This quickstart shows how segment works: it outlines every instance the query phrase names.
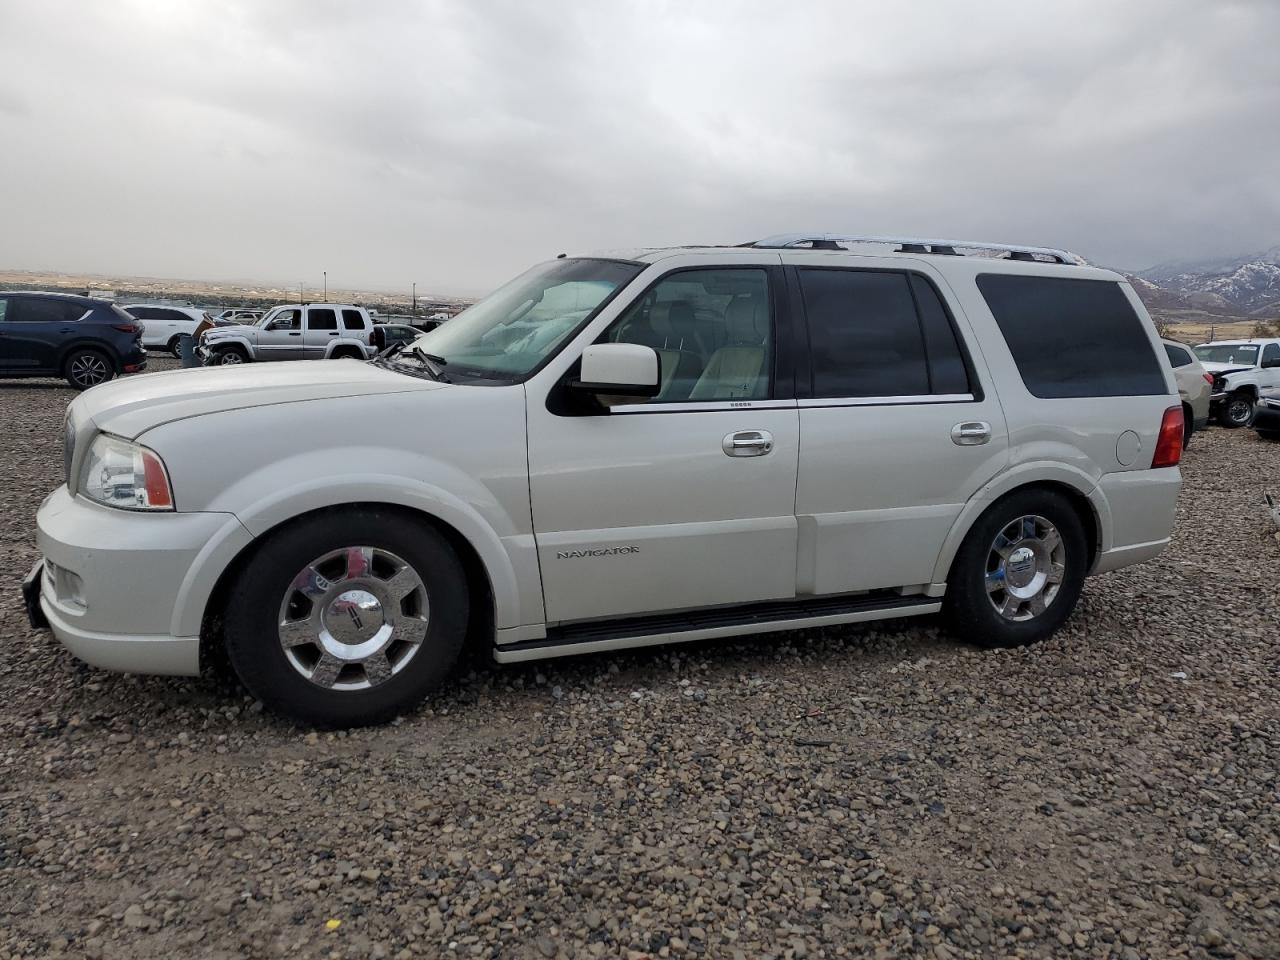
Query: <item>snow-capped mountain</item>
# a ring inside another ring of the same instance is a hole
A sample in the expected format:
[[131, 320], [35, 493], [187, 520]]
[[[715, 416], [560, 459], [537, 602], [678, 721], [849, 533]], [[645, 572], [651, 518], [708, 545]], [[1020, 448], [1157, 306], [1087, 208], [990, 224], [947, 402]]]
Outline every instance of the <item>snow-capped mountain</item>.
[[1280, 314], [1280, 245], [1260, 253], [1214, 261], [1167, 263], [1140, 272], [1137, 277], [1183, 297], [1195, 308], [1243, 314], [1272, 316]]

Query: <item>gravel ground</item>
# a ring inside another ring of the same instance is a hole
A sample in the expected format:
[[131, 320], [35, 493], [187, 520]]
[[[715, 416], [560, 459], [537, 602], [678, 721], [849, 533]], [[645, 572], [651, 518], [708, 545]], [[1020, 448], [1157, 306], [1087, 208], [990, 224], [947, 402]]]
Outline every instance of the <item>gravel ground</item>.
[[0, 521], [7, 556], [0, 594], [0, 957], [635, 957], [1280, 957], [1279, 551], [1259, 502], [1266, 477], [1280, 495], [1280, 445], [1218, 428], [1197, 437], [1188, 453], [1175, 547], [1154, 563], [1090, 580], [1080, 609], [1061, 635], [1035, 649], [990, 653], [953, 646], [932, 621], [835, 629], [479, 671], [462, 678], [412, 716], [384, 729], [317, 735], [266, 715], [230, 681], [135, 678], [95, 672], [25, 625], [16, 588], [34, 556], [31, 521], [42, 496], [60, 480], [59, 424], [70, 391], [54, 384], [1, 382], [0, 451], [11, 497]]

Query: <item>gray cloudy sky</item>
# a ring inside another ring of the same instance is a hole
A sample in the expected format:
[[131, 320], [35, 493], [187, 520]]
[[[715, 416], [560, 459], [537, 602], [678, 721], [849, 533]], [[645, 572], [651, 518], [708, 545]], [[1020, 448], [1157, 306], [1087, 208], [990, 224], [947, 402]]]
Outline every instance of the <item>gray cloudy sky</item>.
[[697, 241], [733, 243], [801, 228], [943, 235], [1068, 246], [1099, 262], [1132, 268], [1166, 259], [1227, 254], [1280, 244], [1280, 1], [1156, 0], [1045, 2], [556, 2], [272, 0], [116, 0], [112, 3], [5, 0], [0, 5], [0, 267], [315, 283], [327, 269], [331, 284], [475, 293], [556, 252]]

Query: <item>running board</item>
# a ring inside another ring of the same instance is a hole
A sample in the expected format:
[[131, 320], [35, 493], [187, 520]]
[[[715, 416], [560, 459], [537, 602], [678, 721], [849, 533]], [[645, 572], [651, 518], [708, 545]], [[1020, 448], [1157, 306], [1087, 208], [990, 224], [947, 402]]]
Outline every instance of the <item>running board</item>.
[[865, 594], [765, 602], [635, 617], [567, 623], [546, 629], [546, 638], [526, 640], [495, 648], [494, 655], [497, 662], [506, 663], [568, 655], [699, 640], [936, 613], [942, 608], [941, 600], [922, 596], [903, 596], [888, 590]]

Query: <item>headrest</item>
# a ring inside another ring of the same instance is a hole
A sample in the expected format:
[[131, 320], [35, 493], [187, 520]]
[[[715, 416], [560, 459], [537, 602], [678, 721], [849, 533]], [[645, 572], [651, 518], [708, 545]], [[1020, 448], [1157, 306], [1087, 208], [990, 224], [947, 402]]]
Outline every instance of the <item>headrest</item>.
[[736, 298], [729, 303], [725, 316], [728, 335], [731, 342], [746, 343], [763, 343], [768, 333], [768, 316], [761, 299], [753, 294]]

